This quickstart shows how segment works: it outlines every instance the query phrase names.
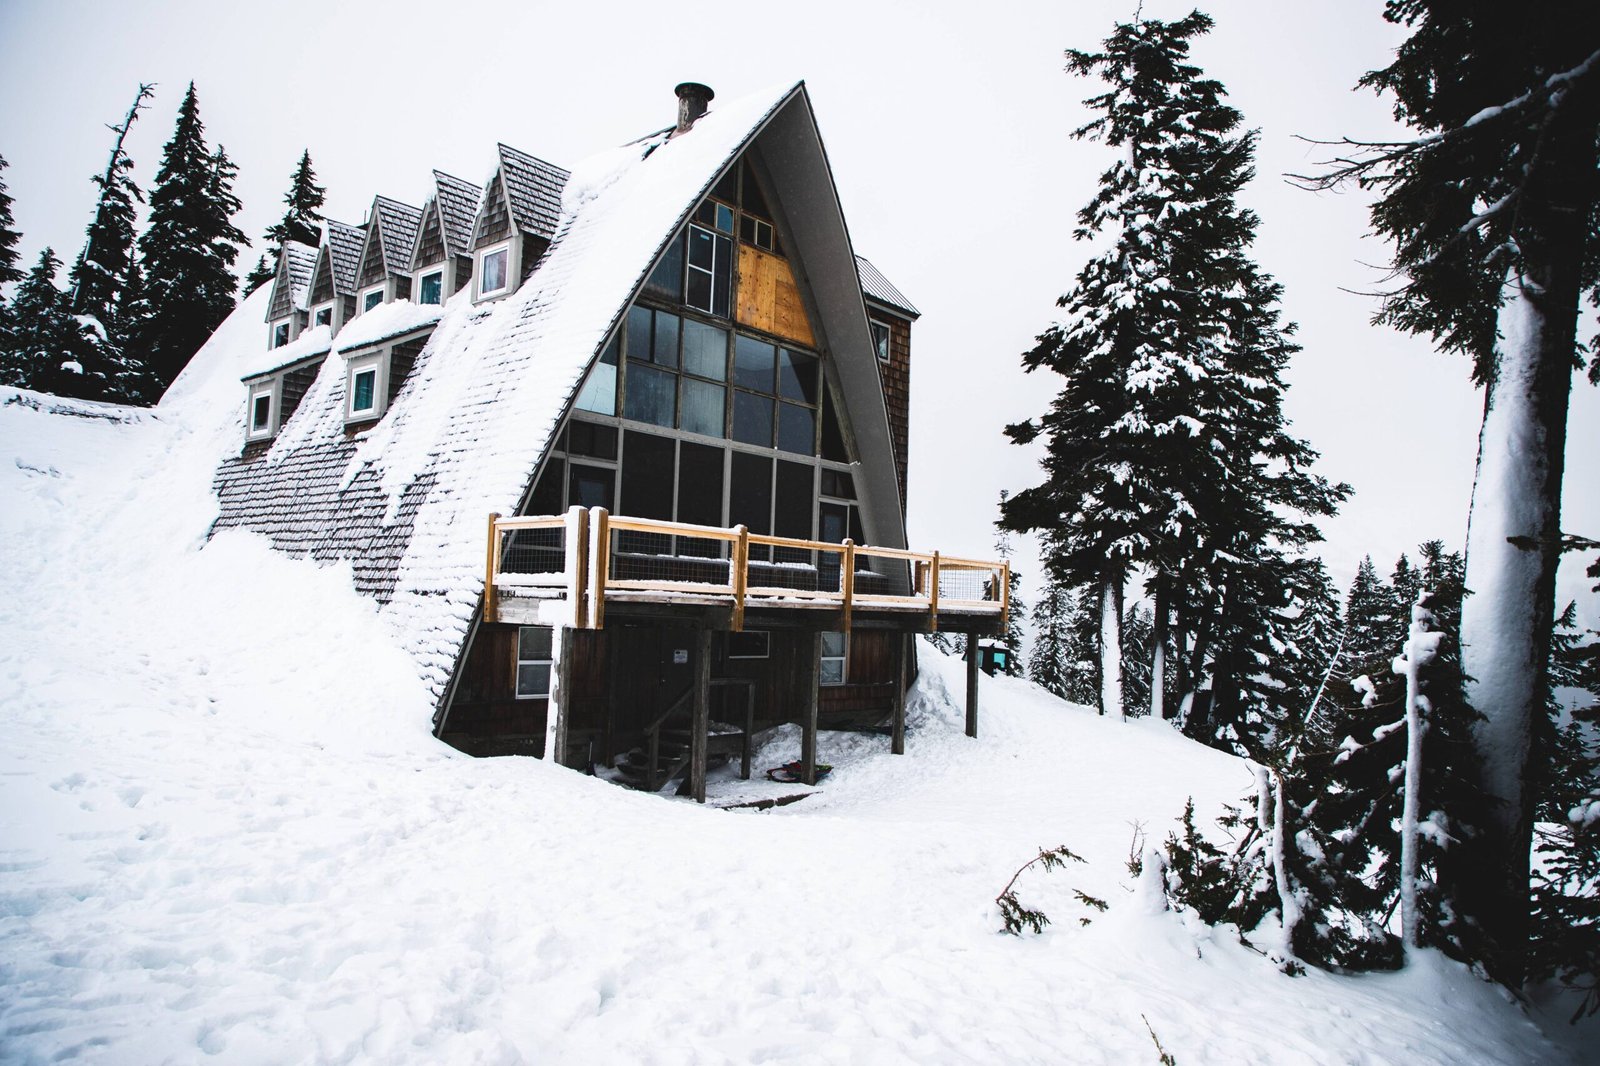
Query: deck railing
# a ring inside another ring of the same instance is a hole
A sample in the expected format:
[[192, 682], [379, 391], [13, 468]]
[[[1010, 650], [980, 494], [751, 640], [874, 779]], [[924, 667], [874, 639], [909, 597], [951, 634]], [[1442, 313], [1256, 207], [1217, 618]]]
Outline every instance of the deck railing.
[[607, 600], [725, 602], [732, 608], [731, 628], [741, 630], [747, 605], [842, 609], [846, 629], [853, 610], [909, 611], [927, 615], [930, 628], [937, 629], [940, 612], [1004, 617], [1009, 608], [1009, 563], [949, 557], [927, 552], [757, 534], [740, 525], [728, 528], [610, 515], [604, 508], [573, 508], [564, 515], [489, 518], [484, 619], [500, 621], [500, 600], [506, 596], [565, 601], [571, 627], [603, 629]]

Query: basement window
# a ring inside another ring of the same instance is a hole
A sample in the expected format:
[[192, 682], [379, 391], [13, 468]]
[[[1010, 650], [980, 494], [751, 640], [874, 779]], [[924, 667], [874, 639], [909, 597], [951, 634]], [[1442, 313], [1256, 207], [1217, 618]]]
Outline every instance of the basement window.
[[520, 699], [548, 699], [550, 694], [552, 670], [552, 628], [543, 626], [519, 626], [518, 637], [515, 688], [515, 698]]
[[819, 684], [823, 686], [840, 686], [845, 684], [848, 641], [845, 634], [841, 632], [822, 632], [821, 637], [821, 648]]

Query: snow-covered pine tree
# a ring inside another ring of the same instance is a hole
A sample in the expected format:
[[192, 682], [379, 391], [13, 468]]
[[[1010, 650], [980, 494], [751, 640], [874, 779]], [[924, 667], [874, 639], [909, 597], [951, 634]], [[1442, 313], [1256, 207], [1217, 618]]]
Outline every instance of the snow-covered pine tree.
[[0, 383], [56, 394], [69, 392], [70, 379], [78, 371], [69, 352], [77, 326], [70, 313], [69, 297], [57, 287], [56, 280], [61, 264], [50, 247], [46, 247], [33, 267], [18, 285], [11, 304], [13, 326], [9, 348], [0, 354]]
[[1204, 687], [1230, 697], [1235, 681], [1216, 686], [1211, 664], [1241, 657], [1221, 641], [1252, 628], [1241, 614], [1251, 597], [1219, 598], [1229, 583], [1222, 575], [1241, 543], [1265, 545], [1268, 552], [1317, 540], [1315, 527], [1292, 516], [1328, 514], [1347, 490], [1306, 473], [1316, 454], [1284, 431], [1281, 371], [1296, 347], [1288, 339], [1294, 327], [1279, 322], [1280, 288], [1247, 258], [1258, 220], [1234, 199], [1251, 175], [1255, 134], [1239, 132], [1240, 114], [1224, 102], [1222, 86], [1187, 61], [1191, 39], [1210, 30], [1211, 19], [1198, 12], [1173, 23], [1147, 19], [1119, 25], [1098, 53], [1068, 50], [1069, 71], [1106, 81], [1108, 90], [1087, 102], [1100, 116], [1074, 133], [1119, 150], [1094, 199], [1080, 213], [1076, 238], [1109, 240], [1110, 247], [1080, 270], [1074, 288], [1057, 301], [1066, 313], [1022, 359], [1029, 370], [1047, 367], [1063, 377], [1063, 389], [1044, 417], [1006, 429], [1019, 444], [1046, 437], [1045, 482], [1009, 500], [1004, 519], [1013, 530], [1049, 530], [1054, 544], [1046, 562], [1066, 584], [1095, 586], [1101, 599], [1101, 707], [1112, 714], [1122, 707], [1120, 622], [1129, 571], [1142, 566], [1172, 602], [1161, 605], [1190, 630], [1176, 635], [1189, 660], [1177, 665], [1191, 691]]
[[128, 402], [153, 401], [147, 396], [148, 376], [140, 362], [126, 351], [126, 338], [119, 332], [116, 312], [130, 273], [135, 270], [136, 205], [145, 199], [132, 177], [133, 162], [124, 149], [128, 132], [153, 91], [152, 85], [140, 84], [134, 103], [121, 123], [111, 127], [115, 137], [106, 168], [91, 178], [99, 191], [94, 215], [87, 229], [85, 245], [70, 273], [70, 304], [79, 326], [73, 338], [73, 357], [84, 371], [65, 383], [73, 395], [96, 399], [113, 399]]
[[1136, 601], [1128, 607], [1122, 618], [1123, 653], [1122, 663], [1124, 714], [1128, 717], [1148, 715], [1151, 704], [1152, 658], [1152, 615], [1150, 610]]
[[151, 193], [149, 223], [139, 242], [148, 315], [143, 317], [136, 348], [152, 369], [158, 389], [165, 389], [234, 306], [238, 282], [230, 270], [241, 245], [249, 243], [230, 220], [240, 207], [231, 189], [236, 169], [220, 148], [213, 154], [206, 145], [194, 86], [191, 82], [180, 108], [174, 134], [165, 147], [162, 164]]
[[22, 279], [24, 273], [17, 267], [18, 255], [16, 248], [21, 234], [16, 230], [13, 212], [13, 199], [9, 194], [4, 178], [4, 171], [8, 165], [4, 157], [0, 155], [0, 368], [10, 362], [10, 353], [14, 345], [13, 327], [10, 307], [2, 287]]
[[247, 296], [262, 284], [271, 283], [276, 273], [278, 260], [284, 241], [293, 241], [316, 247], [320, 239], [320, 225], [325, 219], [319, 210], [325, 201], [325, 188], [317, 184], [308, 148], [303, 153], [291, 178], [290, 188], [283, 198], [287, 208], [284, 217], [265, 231], [267, 249], [245, 280], [244, 291]]
[[[1492, 934], [1491, 970], [1512, 984], [1520, 982], [1527, 939], [1532, 813], [1531, 741], [1543, 704], [1561, 538], [1560, 506], [1570, 382], [1580, 352], [1577, 333], [1581, 294], [1600, 299], [1600, 180], [1600, 6], [1556, 0], [1513, 6], [1488, 0], [1388, 0], [1384, 18], [1412, 31], [1389, 67], [1366, 74], [1361, 83], [1394, 96], [1396, 116], [1421, 135], [1403, 143], [1340, 142], [1348, 157], [1306, 183], [1319, 189], [1354, 180], [1380, 194], [1371, 211], [1375, 229], [1395, 242], [1394, 267], [1405, 283], [1387, 296], [1379, 318], [1472, 358], [1474, 380], [1486, 388], [1466, 555], [1468, 588], [1461, 631], [1471, 700], [1483, 718], [1475, 733], [1483, 789], [1496, 801], [1474, 854], [1460, 866], [1464, 905]], [[1596, 351], [1590, 379], [1600, 379], [1600, 351]]]
[[1092, 593], [1072, 589], [1047, 575], [1047, 581], [1033, 610], [1034, 644], [1029, 660], [1028, 679], [1069, 702], [1095, 706], [1098, 690], [1096, 636], [1098, 628], [1098, 613]]
[[[1021, 575], [1013, 568], [1009, 570], [1008, 595], [1009, 610], [1004, 630], [998, 639], [998, 645], [1005, 653], [1003, 674], [1021, 678], [1026, 674], [1025, 651], [1026, 644], [1022, 623], [1027, 611], [1027, 606], [1020, 593]], [[998, 558], [1009, 563], [1013, 555], [1010, 533], [997, 519], [994, 548]], [[1003, 508], [1009, 492], [1003, 488], [1000, 492], [999, 505]]]

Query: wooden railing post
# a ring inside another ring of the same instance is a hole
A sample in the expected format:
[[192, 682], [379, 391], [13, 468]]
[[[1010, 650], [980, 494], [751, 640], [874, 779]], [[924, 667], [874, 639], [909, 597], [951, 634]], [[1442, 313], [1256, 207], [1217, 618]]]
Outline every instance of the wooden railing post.
[[1001, 583], [999, 600], [1001, 607], [1002, 632], [1007, 622], [1009, 609], [1010, 570], [1009, 561], [1005, 559], [1002, 564], [1000, 577]]
[[851, 613], [854, 590], [855, 546], [852, 539], [846, 538], [843, 542], [841, 584], [841, 590], [843, 602], [843, 631], [848, 634], [851, 628]]
[[595, 507], [590, 509], [589, 619], [591, 628], [597, 630], [604, 629], [605, 598], [610, 559], [609, 513], [604, 507]]
[[565, 535], [565, 572], [568, 600], [572, 615], [572, 626], [586, 629], [586, 615], [584, 599], [587, 590], [586, 569], [588, 560], [586, 511], [580, 506], [574, 505], [567, 513], [564, 525]]
[[749, 535], [747, 526], [740, 524], [733, 528], [738, 538], [733, 544], [730, 558], [731, 582], [733, 589], [733, 602], [731, 626], [733, 632], [742, 632], [745, 606], [745, 601], [748, 584]]
[[940, 555], [938, 551], [933, 551], [931, 555], [929, 570], [930, 630], [937, 633], [938, 627], [938, 616]]
[[488, 521], [488, 535], [483, 617], [485, 622], [498, 622], [498, 608], [495, 583], [498, 575], [500, 554], [498, 539], [498, 521], [501, 516], [498, 512], [491, 512]]

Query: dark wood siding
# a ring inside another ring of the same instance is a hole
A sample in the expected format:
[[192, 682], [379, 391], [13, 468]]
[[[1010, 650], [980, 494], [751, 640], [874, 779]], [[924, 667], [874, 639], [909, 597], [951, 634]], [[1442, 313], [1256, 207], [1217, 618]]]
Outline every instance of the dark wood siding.
[[395, 279], [395, 294], [394, 298], [397, 300], [406, 300], [410, 299], [412, 284], [412, 278], [402, 276]]
[[907, 502], [907, 463], [909, 436], [909, 352], [911, 323], [869, 302], [868, 306], [870, 318], [890, 326], [890, 357], [887, 363], [879, 361], [887, 407], [895, 456], [896, 469], [903, 510]]
[[473, 277], [474, 261], [472, 256], [456, 256], [455, 260], [456, 264], [456, 272], [454, 286], [452, 291], [462, 291], [469, 287]]
[[537, 265], [544, 252], [549, 247], [549, 242], [541, 238], [529, 236], [524, 239], [522, 256], [521, 273], [521, 281], [526, 281]]
[[381, 236], [374, 230], [371, 239], [367, 242], [357, 282], [358, 290], [383, 282], [386, 278], [381, 243]]
[[269, 318], [274, 321], [290, 317], [293, 310], [291, 299], [292, 295], [292, 287], [286, 273], [281, 267], [274, 279], [269, 312]]
[[328, 251], [325, 247], [319, 251], [318, 261], [314, 275], [314, 282], [309, 300], [313, 306], [332, 300], [335, 295], [333, 287], [332, 272]]
[[319, 372], [323, 361], [318, 361], [289, 371], [284, 375], [282, 388], [280, 426], [288, 422]]
[[426, 340], [418, 340], [394, 346], [391, 352], [389, 371], [388, 396], [388, 404], [392, 405], [414, 366], [418, 356], [426, 344]]

